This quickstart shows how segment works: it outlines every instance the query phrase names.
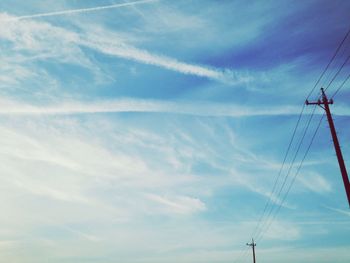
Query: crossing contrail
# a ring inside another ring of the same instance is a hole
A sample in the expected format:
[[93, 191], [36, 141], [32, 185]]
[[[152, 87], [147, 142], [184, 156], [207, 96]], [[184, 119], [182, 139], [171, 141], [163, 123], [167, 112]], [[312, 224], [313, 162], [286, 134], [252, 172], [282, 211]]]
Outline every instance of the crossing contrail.
[[35, 18], [46, 17], [54, 16], [67, 15], [80, 13], [84, 13], [102, 10], [109, 9], [119, 8], [129, 6], [133, 6], [135, 5], [148, 3], [157, 1], [159, 0], [141, 0], [139, 1], [116, 4], [111, 5], [101, 6], [89, 8], [75, 9], [67, 10], [52, 12], [43, 13], [31, 15], [18, 16], [10, 20], [22, 20]]

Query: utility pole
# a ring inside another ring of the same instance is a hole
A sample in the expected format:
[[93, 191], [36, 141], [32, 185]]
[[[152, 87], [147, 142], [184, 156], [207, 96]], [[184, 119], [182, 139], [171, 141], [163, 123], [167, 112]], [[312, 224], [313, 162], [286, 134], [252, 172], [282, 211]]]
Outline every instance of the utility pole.
[[253, 263], [256, 263], [255, 253], [255, 249], [256, 243], [254, 243], [254, 239], [252, 239], [252, 243], [248, 244], [250, 243], [246, 243], [247, 246], [251, 246], [252, 247], [253, 255]]
[[328, 100], [323, 88], [321, 88], [322, 95], [322, 99], [321, 101], [319, 98], [317, 102], [310, 102], [306, 99], [306, 105], [317, 105], [324, 109], [326, 113], [334, 145], [335, 150], [337, 157], [344, 185], [348, 201], [349, 207], [350, 205], [350, 185], [348, 176], [344, 160], [342, 154], [339, 142], [335, 128], [332, 116], [330, 111], [329, 104], [333, 104], [333, 99]]

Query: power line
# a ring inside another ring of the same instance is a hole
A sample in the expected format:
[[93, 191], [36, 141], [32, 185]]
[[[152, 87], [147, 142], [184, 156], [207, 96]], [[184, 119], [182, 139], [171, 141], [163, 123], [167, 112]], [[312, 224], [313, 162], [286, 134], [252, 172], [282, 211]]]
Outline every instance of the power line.
[[349, 79], [350, 77], [350, 72], [342, 83], [334, 93], [331, 97], [332, 100], [335, 96], [340, 90], [341, 88], [342, 90], [342, 88]]
[[313, 142], [319, 129], [325, 114], [323, 114], [320, 119], [316, 128], [316, 129], [313, 134], [310, 142], [299, 165], [296, 172], [293, 177], [291, 182], [283, 198], [281, 203], [278, 206], [278, 208], [272, 219], [267, 227], [263, 233], [257, 239], [257, 240], [261, 240], [266, 232], [268, 230], [272, 223], [275, 219], [278, 213], [285, 201], [296, 179], [302, 167], [307, 155], [309, 152]]
[[293, 131], [292, 136], [289, 143], [283, 160], [282, 165], [277, 176], [276, 177], [272, 190], [270, 193], [269, 198], [268, 198], [263, 211], [254, 230], [252, 234], [252, 236], [256, 236], [255, 235], [268, 207], [271, 202], [272, 196], [275, 191], [276, 187], [280, 177], [281, 177], [282, 171], [284, 167], [285, 163], [291, 147], [296, 133], [298, 127], [304, 110], [305, 108], [305, 104], [303, 104], [303, 106], [298, 118], [298, 119]]
[[249, 251], [249, 248], [246, 247], [246, 249], [242, 251], [240, 255], [235, 259], [233, 263], [238, 263], [239, 260], [247, 255]]
[[[288, 195], [291, 188], [294, 183], [296, 177], [300, 170], [301, 166], [303, 162], [306, 157], [308, 151], [319, 128], [319, 126], [323, 118], [323, 115], [320, 120], [319, 124], [313, 136], [306, 153], [304, 156], [300, 166], [299, 167], [297, 172], [293, 178], [290, 185], [285, 194], [282, 201], [278, 206], [276, 211], [273, 215], [271, 220], [271, 217], [269, 220], [269, 216], [273, 213], [274, 209], [273, 208], [270, 210], [266, 220], [266, 224], [263, 224], [263, 226], [267, 224], [266, 230], [261, 230], [257, 237], [258, 241], [261, 237], [263, 232], [266, 232], [277, 215], [281, 208], [281, 207], [285, 200]], [[316, 106], [315, 106], [311, 115], [310, 116], [307, 126], [305, 127], [303, 135], [301, 139], [290, 166], [278, 193], [276, 198], [278, 201], [278, 198], [283, 190], [293, 166], [299, 151], [312, 119], [316, 108]], [[336, 78], [339, 74], [350, 58], [350, 55], [349, 55], [338, 70], [334, 75], [332, 79], [329, 83], [326, 89], [329, 88], [332, 83]], [[350, 77], [350, 73], [347, 77], [339, 87], [332, 97], [334, 97], [338, 92], [345, 84]]]
[[341, 48], [346, 40], [350, 33], [350, 28], [349, 28], [346, 34], [342, 40], [339, 44], [337, 48], [329, 62], [325, 68], [316, 82], [316, 83], [307, 96], [307, 100], [308, 99], [316, 88], [319, 83], [328, 69], [330, 65], [331, 65], [338, 53]]
[[280, 190], [278, 193], [277, 198], [279, 197], [284, 187], [290, 173], [294, 165], [295, 161], [303, 143], [305, 137], [307, 133], [309, 127], [313, 118], [316, 108], [316, 106], [315, 106], [308, 120], [303, 132], [302, 136], [300, 140], [296, 151], [294, 155], [291, 163], [289, 167], [286, 175]]
[[[323, 83], [321, 86], [323, 87], [326, 87], [328, 82], [331, 80], [333, 74], [332, 70], [333, 71], [334, 68], [334, 72], [338, 66], [338, 65], [342, 63], [342, 61], [339, 62], [341, 63], [337, 63], [338, 64], [336, 65], [332, 66], [332, 69], [330, 69], [328, 75], [326, 72]], [[349, 46], [345, 43], [344, 44], [344, 48], [341, 48], [341, 49], [338, 54], [337, 57], [339, 57], [339, 59], [336, 59], [337, 61], [334, 61], [333, 65], [334, 64], [342, 58], [346, 57], [346, 53], [347, 55], [349, 50]], [[327, 78], [326, 76], [327, 74]]]
[[[277, 202], [288, 180], [288, 178], [291, 172], [294, 165], [296, 159], [303, 143], [308, 130], [314, 115], [316, 108], [316, 106], [315, 106], [310, 116], [304, 129], [295, 153], [292, 160], [290, 165], [289, 166], [287, 173], [284, 178], [283, 182], [278, 193], [276, 197], [275, 198]], [[265, 224], [262, 225], [262, 227], [258, 233], [258, 237], [263, 232], [263, 228], [267, 226], [269, 223], [271, 214], [277, 213], [275, 207], [272, 207], [269, 211], [269, 212], [266, 218]], [[282, 202], [283, 201], [278, 202], [281, 204]]]
[[330, 86], [332, 83], [336, 78], [339, 74], [343, 68], [349, 60], [350, 58], [350, 53], [339, 69], [333, 77], [332, 79], [324, 90], [326, 91]]
[[[272, 209], [267, 217], [267, 221], [265, 222], [268, 222], [266, 227], [265, 230], [261, 230], [258, 236], [257, 235], [257, 240], [260, 240], [269, 228], [276, 217], [287, 197], [294, 183], [296, 178], [299, 173], [303, 163], [309, 151], [315, 137], [319, 129], [319, 128], [324, 116], [324, 114], [323, 114], [315, 131], [313, 135], [310, 143], [294, 176], [282, 200], [278, 206], [276, 211], [270, 219], [268, 218], [272, 212], [274, 210]], [[284, 181], [282, 185], [278, 194], [277, 199], [279, 195], [283, 189], [288, 177], [294, 163], [294, 161], [298, 153], [303, 140], [308, 129], [312, 118], [314, 114], [316, 106], [315, 106], [313, 111], [309, 119], [309, 121], [304, 131], [304, 133], [298, 147], [293, 159], [292, 163], [290, 166]], [[350, 58], [350, 55], [349, 55], [338, 70], [334, 75], [332, 79], [329, 83], [326, 89], [329, 88], [332, 83], [336, 78], [339, 74]], [[350, 72], [348, 75], [332, 96], [332, 98], [337, 94], [342, 87], [343, 87], [350, 77]]]

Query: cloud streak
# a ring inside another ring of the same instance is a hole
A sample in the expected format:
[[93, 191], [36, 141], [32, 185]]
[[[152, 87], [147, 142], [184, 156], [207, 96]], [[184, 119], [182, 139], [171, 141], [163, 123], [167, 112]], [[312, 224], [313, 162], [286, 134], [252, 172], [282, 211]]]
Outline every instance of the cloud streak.
[[195, 103], [167, 101], [148, 100], [126, 99], [103, 101], [86, 102], [76, 101], [63, 102], [48, 106], [38, 106], [29, 104], [25, 104], [9, 100], [3, 99], [0, 102], [0, 115], [66, 115], [83, 114], [106, 113], [140, 112], [157, 113], [165, 113], [191, 115], [198, 116], [222, 116], [241, 117], [258, 116], [291, 115], [297, 114], [299, 107], [291, 106], [276, 106], [272, 107], [258, 108], [235, 105], [227, 105], [216, 103]]
[[82, 13], [86, 13], [104, 10], [110, 9], [114, 9], [124, 7], [131, 6], [159, 1], [157, 0], [139, 0], [141, 1], [130, 2], [126, 3], [109, 5], [90, 8], [86, 8], [76, 9], [67, 10], [51, 12], [37, 14], [31, 15], [27, 15], [10, 18], [6, 20], [13, 21], [24, 20], [36, 18], [50, 17], [55, 16], [69, 15]]

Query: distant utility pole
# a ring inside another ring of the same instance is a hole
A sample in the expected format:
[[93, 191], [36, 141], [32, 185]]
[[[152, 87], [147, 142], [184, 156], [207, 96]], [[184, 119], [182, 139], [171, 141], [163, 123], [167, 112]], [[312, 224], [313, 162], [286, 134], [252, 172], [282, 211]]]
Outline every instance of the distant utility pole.
[[322, 96], [322, 100], [318, 99], [318, 101], [316, 102], [310, 102], [306, 99], [306, 105], [317, 105], [324, 109], [326, 113], [334, 145], [335, 150], [337, 157], [344, 185], [348, 201], [349, 207], [350, 205], [350, 185], [348, 176], [346, 168], [342, 154], [339, 142], [332, 117], [329, 106], [329, 104], [333, 104], [333, 100], [332, 99], [328, 100], [323, 88], [321, 88]]
[[254, 239], [252, 239], [252, 243], [248, 244], [250, 243], [245, 244], [248, 246], [251, 246], [252, 247], [253, 255], [253, 263], [256, 263], [255, 253], [255, 249], [256, 243], [254, 243]]

